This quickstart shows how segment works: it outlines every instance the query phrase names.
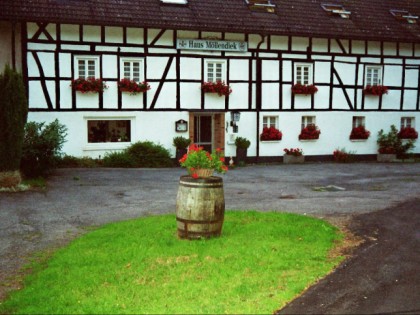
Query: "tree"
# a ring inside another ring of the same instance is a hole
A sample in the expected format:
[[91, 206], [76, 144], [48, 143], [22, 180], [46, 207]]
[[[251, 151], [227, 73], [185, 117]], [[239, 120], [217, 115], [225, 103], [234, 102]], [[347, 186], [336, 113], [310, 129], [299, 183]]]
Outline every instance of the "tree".
[[22, 154], [22, 146], [24, 134], [24, 127], [27, 119], [28, 109], [28, 104], [26, 96], [26, 92], [23, 80], [22, 75], [13, 70], [6, 64], [3, 74], [0, 75], [0, 140], [0, 187], [12, 187], [17, 185], [21, 182], [20, 167], [20, 162]]

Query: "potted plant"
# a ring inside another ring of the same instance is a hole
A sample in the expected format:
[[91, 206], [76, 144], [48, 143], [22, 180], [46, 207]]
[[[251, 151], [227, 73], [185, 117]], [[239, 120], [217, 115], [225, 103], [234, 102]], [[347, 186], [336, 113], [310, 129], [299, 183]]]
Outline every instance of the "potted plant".
[[121, 92], [129, 92], [131, 96], [132, 95], [136, 95], [138, 93], [147, 92], [145, 91], [150, 90], [150, 85], [145, 81], [138, 83], [136, 81], [127, 79], [124, 78], [119, 81], [118, 86]]
[[210, 153], [204, 150], [203, 147], [199, 147], [195, 144], [191, 144], [188, 149], [188, 151], [179, 161], [182, 167], [186, 167], [190, 176], [195, 179], [202, 177], [203, 178], [212, 176], [213, 172], [224, 173], [229, 169], [225, 164], [225, 160], [224, 155], [221, 149], [219, 148]]
[[187, 149], [188, 147], [191, 143], [191, 139], [180, 136], [173, 138], [173, 145], [176, 149], [176, 160], [178, 161], [187, 153]]
[[204, 82], [201, 87], [202, 91], [205, 93], [216, 93], [220, 96], [228, 96], [232, 91], [231, 87], [228, 85], [223, 81], [218, 81], [214, 82]]
[[380, 162], [389, 162], [394, 160], [398, 157], [404, 157], [407, 152], [414, 147], [414, 139], [408, 139], [404, 144], [402, 140], [398, 135], [398, 131], [395, 125], [391, 125], [390, 130], [387, 134], [381, 129], [378, 133], [377, 143], [378, 145], [378, 153], [377, 160]]
[[343, 148], [341, 149], [336, 149], [333, 153], [333, 157], [335, 162], [340, 163], [346, 163], [353, 162], [355, 159], [355, 152], [352, 151], [348, 152]]
[[304, 161], [303, 150], [299, 148], [291, 148], [289, 149], [285, 148], [284, 150], [283, 163], [287, 164], [291, 164], [304, 163]]
[[102, 93], [105, 89], [109, 88], [108, 87], [102, 79], [96, 79], [91, 77], [86, 79], [82, 78], [75, 79], [71, 81], [71, 86], [74, 91], [77, 91], [83, 93]]
[[300, 140], [314, 140], [319, 139], [319, 136], [321, 132], [317, 126], [313, 124], [309, 124], [304, 128], [302, 129], [300, 134], [298, 138]]
[[408, 127], [403, 127], [398, 134], [398, 137], [401, 139], [410, 139], [414, 140], [418, 138], [418, 132], [414, 129], [416, 128]]
[[189, 175], [180, 177], [179, 187], [177, 196], [176, 211], [176, 216], [178, 236], [184, 239], [195, 239], [216, 237], [221, 235], [224, 218], [225, 206], [223, 186], [223, 178], [216, 176], [211, 176], [214, 171], [221, 173], [225, 173], [228, 169], [225, 163], [223, 153], [221, 149], [217, 149], [210, 153], [206, 151], [194, 144], [189, 146], [188, 153], [183, 156], [179, 161], [182, 167], [187, 168]]
[[263, 130], [262, 134], [260, 136], [260, 140], [263, 141], [277, 141], [282, 140], [282, 132], [277, 129], [278, 128], [272, 127], [264, 127]]
[[303, 85], [299, 83], [292, 85], [292, 94], [311, 95], [315, 94], [318, 90], [318, 88], [314, 85]]
[[238, 164], [242, 162], [245, 162], [247, 157], [247, 151], [251, 143], [249, 140], [243, 137], [238, 137], [235, 139], [236, 151], [236, 164]]
[[381, 85], [367, 85], [364, 89], [363, 91], [365, 95], [369, 95], [378, 96], [389, 93], [388, 92], [388, 87]]
[[366, 130], [364, 126], [359, 126], [353, 128], [350, 135], [350, 140], [365, 140], [369, 138], [370, 134], [371, 133], [367, 130]]

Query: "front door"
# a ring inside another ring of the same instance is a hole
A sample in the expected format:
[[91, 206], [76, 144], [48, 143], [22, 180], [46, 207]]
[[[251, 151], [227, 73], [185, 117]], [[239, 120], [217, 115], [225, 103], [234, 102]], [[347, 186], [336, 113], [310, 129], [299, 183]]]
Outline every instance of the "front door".
[[213, 115], [194, 115], [194, 141], [198, 146], [202, 146], [205, 150], [211, 152], [213, 148]]

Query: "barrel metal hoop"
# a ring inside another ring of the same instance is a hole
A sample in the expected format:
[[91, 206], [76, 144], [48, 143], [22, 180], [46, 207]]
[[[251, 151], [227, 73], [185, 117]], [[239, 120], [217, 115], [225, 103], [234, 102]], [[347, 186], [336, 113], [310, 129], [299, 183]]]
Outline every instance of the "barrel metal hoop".
[[223, 184], [222, 182], [212, 183], [199, 183], [185, 182], [181, 181], [180, 184], [180, 185], [184, 187], [195, 188], [223, 188]]
[[217, 219], [219, 220], [210, 220], [212, 221], [206, 220], [189, 220], [177, 217], [176, 216], [176, 220], [182, 223], [187, 224], [210, 224], [219, 223], [223, 220]]
[[209, 236], [220, 235], [221, 233], [221, 229], [219, 229], [216, 231], [210, 231], [206, 232], [202, 231], [196, 232], [198, 231], [187, 231], [179, 229], [178, 230], [179, 235], [185, 235], [188, 237], [189, 235], [194, 236]]

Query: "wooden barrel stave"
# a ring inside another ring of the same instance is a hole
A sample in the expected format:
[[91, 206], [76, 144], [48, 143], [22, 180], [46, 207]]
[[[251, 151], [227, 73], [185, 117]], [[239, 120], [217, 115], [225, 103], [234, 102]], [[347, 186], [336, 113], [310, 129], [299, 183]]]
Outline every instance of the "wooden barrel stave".
[[207, 238], [215, 236], [220, 236], [222, 228], [224, 217], [225, 204], [224, 199], [223, 182], [221, 177], [214, 177], [194, 179], [189, 176], [181, 176], [177, 199], [177, 204], [176, 208], [178, 235], [181, 238], [193, 239], [202, 238]]

